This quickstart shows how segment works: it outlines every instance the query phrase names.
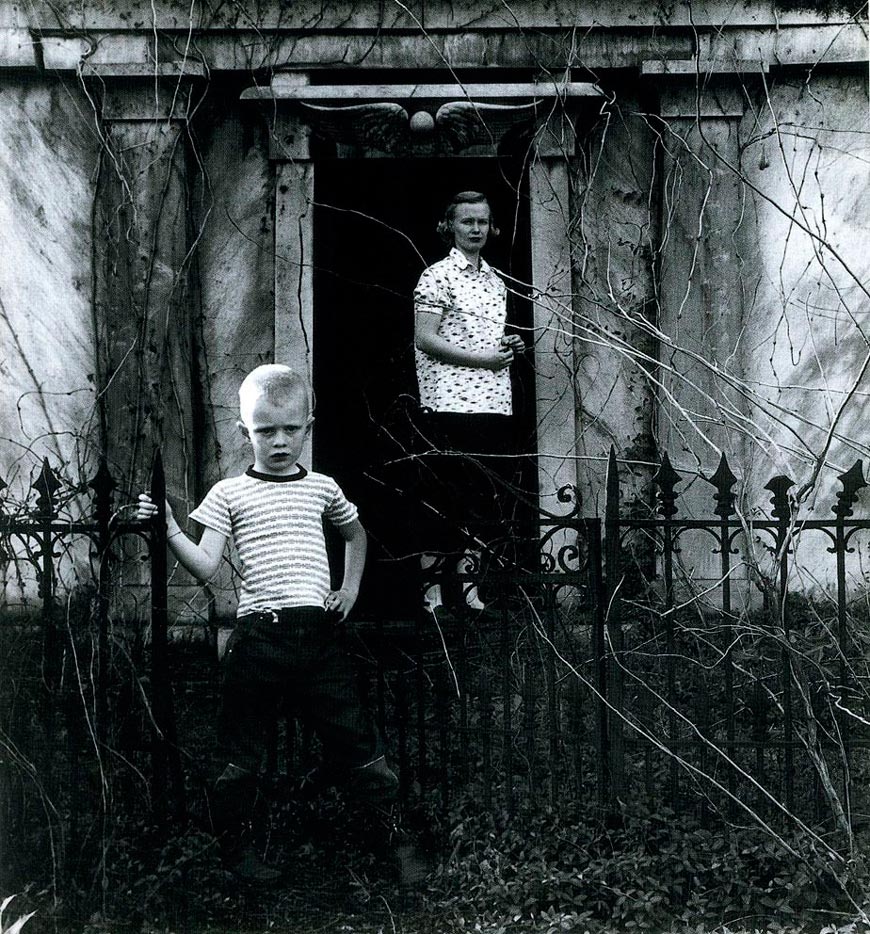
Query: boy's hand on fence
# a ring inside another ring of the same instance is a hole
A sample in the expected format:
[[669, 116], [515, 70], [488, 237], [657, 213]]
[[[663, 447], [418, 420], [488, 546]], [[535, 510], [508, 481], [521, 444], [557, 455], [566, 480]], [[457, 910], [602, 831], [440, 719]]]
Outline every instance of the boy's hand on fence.
[[357, 595], [346, 589], [339, 589], [330, 592], [327, 596], [324, 602], [325, 609], [329, 612], [338, 614], [341, 620], [345, 619], [356, 601]]
[[[138, 504], [137, 508], [136, 519], [142, 521], [147, 521], [153, 519], [157, 514], [157, 507], [148, 493], [141, 493], [138, 497]], [[174, 519], [171, 507], [168, 501], [166, 501], [165, 508], [167, 527], [170, 527]]]
[[140, 521], [146, 521], [151, 519], [157, 514], [157, 508], [150, 496], [146, 493], [141, 493], [138, 497], [138, 505], [136, 515], [136, 519]]

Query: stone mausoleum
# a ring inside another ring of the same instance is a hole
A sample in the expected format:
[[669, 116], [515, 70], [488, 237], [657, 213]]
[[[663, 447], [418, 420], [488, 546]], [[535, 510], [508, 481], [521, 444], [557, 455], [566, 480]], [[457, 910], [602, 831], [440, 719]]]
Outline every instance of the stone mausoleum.
[[[511, 325], [528, 346], [514, 374], [514, 397], [524, 446], [526, 491], [544, 508], [559, 510], [558, 488], [574, 484], [586, 515], [601, 513], [606, 462], [612, 446], [639, 510], [651, 507], [651, 468], [665, 450], [687, 482], [686, 504], [710, 495], [698, 478], [713, 473], [724, 451], [750, 503], [773, 473], [786, 473], [812, 497], [831, 496], [828, 475], [867, 453], [870, 281], [866, 6], [744, 2], [400, 2], [53, 2], [0, 0], [0, 437], [0, 472], [10, 496], [23, 496], [45, 456], [75, 485], [106, 456], [122, 507], [146, 481], [154, 450], [162, 447], [172, 501], [183, 516], [216, 478], [243, 468], [247, 458], [236, 424], [236, 389], [243, 374], [260, 362], [287, 362], [311, 374], [318, 405], [310, 457], [345, 485], [377, 537], [390, 538], [384, 517], [399, 513], [407, 402], [414, 397], [412, 290], [422, 268], [444, 253], [434, 228], [446, 201], [458, 189], [487, 192], [502, 233], [487, 255], [509, 277]], [[232, 586], [213, 593], [219, 616], [232, 613]]]

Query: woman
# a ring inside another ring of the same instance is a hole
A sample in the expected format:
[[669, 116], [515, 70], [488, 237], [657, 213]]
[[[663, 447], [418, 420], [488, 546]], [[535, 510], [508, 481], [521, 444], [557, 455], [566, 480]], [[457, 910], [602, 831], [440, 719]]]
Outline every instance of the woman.
[[[505, 335], [507, 289], [501, 277], [480, 255], [488, 239], [498, 235], [486, 196], [478, 192], [459, 192], [448, 205], [437, 232], [452, 246], [448, 256], [424, 270], [415, 290], [415, 358], [421, 405], [425, 414], [423, 431], [436, 457], [424, 457], [424, 506], [440, 520], [428, 524], [432, 539], [426, 548], [464, 553], [458, 564], [460, 572], [479, 565], [480, 548], [467, 545], [469, 537], [477, 540], [500, 517], [498, 486], [493, 477], [504, 472], [505, 456], [511, 452], [512, 416], [510, 365], [524, 346], [520, 335]], [[423, 605], [431, 611], [444, 602], [439, 584], [427, 587]], [[475, 585], [465, 590], [465, 603], [474, 610], [483, 608]], [[426, 549], [421, 559], [424, 570], [434, 565], [438, 555]], [[485, 523], [478, 532], [475, 523]]]

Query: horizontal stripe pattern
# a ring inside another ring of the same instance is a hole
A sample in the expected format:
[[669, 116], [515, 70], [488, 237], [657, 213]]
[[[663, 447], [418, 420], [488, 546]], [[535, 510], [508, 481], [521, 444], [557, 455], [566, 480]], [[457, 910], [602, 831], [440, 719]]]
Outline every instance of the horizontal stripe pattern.
[[330, 574], [324, 534], [324, 520], [338, 527], [357, 519], [357, 509], [346, 498], [336, 482], [324, 474], [309, 472], [293, 482], [274, 482], [245, 474], [217, 482], [190, 516], [201, 525], [232, 538], [240, 560], [241, 588], [238, 615], [264, 610], [298, 606], [322, 606], [330, 588]]

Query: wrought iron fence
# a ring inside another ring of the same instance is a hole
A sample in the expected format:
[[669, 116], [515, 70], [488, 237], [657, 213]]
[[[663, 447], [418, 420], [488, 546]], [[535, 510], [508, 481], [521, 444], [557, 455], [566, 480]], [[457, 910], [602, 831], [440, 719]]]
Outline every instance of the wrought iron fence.
[[[739, 511], [734, 489], [738, 481], [723, 454], [717, 471], [706, 480], [711, 486], [710, 514], [701, 518], [680, 517], [678, 485], [684, 480], [665, 455], [654, 478], [657, 494], [655, 514], [647, 519], [621, 515], [616, 457], [611, 450], [605, 522], [605, 574], [607, 582], [607, 660], [614, 692], [610, 699], [620, 715], [609, 720], [607, 753], [611, 795], [615, 800], [639, 792], [627, 786], [628, 776], [640, 774], [648, 792], [654, 761], [667, 771], [667, 799], [679, 805], [690, 785], [696, 801], [724, 803], [731, 814], [746, 806], [762, 814], [799, 812], [819, 818], [843, 807], [842, 820], [850, 821], [852, 752], [866, 743], [866, 732], [858, 727], [866, 715], [867, 684], [860, 601], [849, 612], [850, 597], [867, 592], [860, 578], [850, 589], [845, 566], [860, 533], [870, 529], [870, 519], [852, 517], [860, 490], [866, 485], [860, 460], [842, 475], [832, 518], [804, 518], [787, 494], [794, 481], [777, 475], [764, 487], [772, 494], [768, 511]], [[651, 596], [621, 596], [619, 590], [626, 577], [626, 540], [639, 533], [656, 554], [660, 585]], [[827, 591], [808, 600], [793, 587], [793, 555], [800, 542], [820, 534], [828, 547], [812, 556], [814, 581], [830, 580]], [[702, 586], [688, 587], [677, 579], [682, 549], [699, 547], [698, 534], [718, 561], [718, 572]], [[739, 607], [734, 600], [735, 569], [745, 571], [744, 587], [761, 598]], [[740, 557], [754, 542], [769, 559], [770, 569]], [[630, 768], [630, 755], [643, 759], [643, 769]], [[824, 554], [830, 556], [830, 568], [822, 567]]]
[[[382, 722], [403, 770], [403, 789], [438, 786], [445, 807], [457, 788], [476, 782], [484, 805], [514, 808], [544, 801], [555, 807], [571, 798], [614, 812], [639, 799], [660, 805], [809, 819], [851, 823], [855, 751], [866, 746], [867, 683], [860, 601], [851, 605], [846, 561], [870, 520], [852, 516], [864, 479], [860, 461], [843, 475], [831, 518], [801, 518], [787, 495], [793, 481], [777, 476], [766, 487], [773, 494], [768, 511], [739, 512], [734, 491], [737, 480], [724, 457], [710, 479], [709, 514], [700, 518], [680, 517], [680, 477], [665, 455], [654, 479], [658, 499], [646, 517], [622, 514], [617, 459], [611, 451], [604, 520], [583, 518], [576, 509], [517, 525], [486, 566], [458, 574], [454, 560], [434, 570], [437, 577], [488, 586], [493, 613], [477, 614], [460, 609], [441, 618], [424, 614], [404, 636], [408, 645], [400, 663], [385, 662], [385, 634], [376, 628], [375, 648], [361, 635]], [[830, 590], [813, 600], [792, 591], [792, 551], [812, 535], [823, 535], [831, 565]], [[719, 568], [701, 585], [679, 577], [688, 549], [714, 556]], [[747, 559], [750, 540], [771, 559], [771, 573]], [[751, 598], [742, 606], [734, 599], [735, 569]], [[851, 586], [852, 595], [863, 593], [860, 579]]]
[[[6, 805], [27, 796], [13, 794], [13, 786], [31, 783], [38, 789], [48, 813], [60, 813], [57, 802], [64, 799], [67, 820], [60, 821], [61, 837], [72, 835], [91, 783], [81, 761], [87, 748], [93, 751], [103, 779], [123, 752], [114, 741], [133, 704], [141, 706], [145, 736], [134, 739], [139, 751], [147, 744], [149, 795], [154, 817], [161, 826], [184, 811], [184, 785], [175, 727], [172, 684], [169, 675], [167, 628], [167, 566], [164, 504], [166, 483], [159, 454], [151, 473], [151, 493], [162, 514], [151, 523], [124, 520], [113, 506], [115, 482], [104, 462], [89, 482], [77, 487], [64, 482], [46, 459], [25, 500], [12, 502], [6, 482], [0, 482], [0, 563], [5, 575], [13, 567], [20, 582], [29, 566], [37, 584], [36, 606], [13, 612], [6, 606], [0, 621], [5, 676], [0, 687], [0, 732], [5, 750], [2, 760]], [[116, 627], [111, 608], [120, 543], [133, 540], [148, 563], [147, 584], [149, 599], [147, 626]], [[63, 605], [57, 584], [59, 560], [83, 543], [92, 580], [82, 582], [80, 593], [65, 593]], [[126, 704], [110, 680], [115, 649], [130, 659], [126, 638], [147, 647], [131, 675]], [[7, 830], [14, 830], [19, 813], [3, 815]], [[34, 723], [28, 716], [28, 706], [36, 699], [39, 710]], [[32, 653], [34, 634], [38, 636], [38, 649]], [[31, 757], [40, 768], [28, 768]], [[80, 509], [82, 497], [90, 501]]]
[[[647, 517], [621, 514], [618, 464], [611, 453], [604, 518], [585, 518], [564, 489], [565, 514], [526, 510], [523, 519], [503, 527], [484, 563], [459, 569], [445, 560], [431, 572], [455, 588], [476, 582], [487, 593], [488, 611], [423, 614], [408, 620], [361, 621], [352, 627], [361, 680], [400, 772], [404, 802], [434, 791], [445, 809], [463, 789], [487, 807], [508, 810], [575, 800], [612, 812], [639, 798], [681, 806], [801, 814], [850, 821], [856, 750], [866, 745], [864, 635], [854, 624], [846, 562], [870, 520], [852, 517], [859, 492], [865, 485], [860, 461], [845, 475], [830, 519], [801, 518], [788, 496], [791, 480], [773, 478], [769, 513], [741, 514], [733, 491], [737, 481], [725, 459], [711, 478], [711, 514], [703, 519], [680, 517], [679, 476], [665, 456], [655, 478], [657, 501]], [[88, 541], [94, 568], [94, 593], [87, 628], [94, 636], [87, 661], [94, 673], [87, 691], [68, 706], [65, 730], [72, 757], [72, 734], [92, 733], [97, 754], [115, 755], [110, 720], [124, 705], [113, 701], [108, 678], [118, 543], [129, 538], [142, 542], [149, 568], [149, 637], [136, 684], [144, 690], [151, 802], [160, 823], [185, 811], [183, 753], [194, 737], [176, 733], [168, 638], [166, 545], [163, 514], [152, 524], [124, 521], [113, 513], [113, 482], [104, 465], [89, 484], [92, 501], [87, 517], [72, 520], [57, 511], [58, 478], [46, 463], [32, 487], [37, 501], [0, 512], [0, 541], [5, 561], [32, 565], [38, 582], [47, 746], [56, 741], [48, 708], [69, 699], [69, 666], [83, 663], [75, 631], [58, 625], [55, 563], [60, 542], [76, 536]], [[791, 593], [790, 579], [795, 543], [811, 535], [823, 535], [833, 568], [831, 600], [822, 607]], [[733, 596], [738, 554], [750, 539], [762, 542], [776, 570], [761, 586], [758, 606], [741, 607]], [[269, 766], [295, 771], [313, 755], [311, 737], [290, 722], [285, 745], [272, 747]], [[699, 534], [719, 564], [714, 579], [693, 590], [679, 576], [688, 551], [700, 551]], [[154, 501], [163, 505], [164, 482], [159, 458], [151, 481]]]
[[[431, 582], [440, 582], [444, 591], [460, 595], [449, 608], [420, 613], [416, 619], [399, 624], [363, 623], [355, 627], [360, 660], [380, 723], [400, 770], [403, 799], [422, 789], [437, 789], [445, 810], [458, 790], [472, 788], [484, 807], [513, 810], [521, 804], [544, 801], [556, 808], [565, 795], [595, 794], [606, 799], [604, 761], [597, 752], [604, 735], [605, 706], [598, 698], [605, 694], [603, 594], [600, 520], [582, 517], [567, 487], [559, 496], [569, 507], [564, 514], [543, 512], [480, 534], [480, 529], [469, 530], [470, 540], [494, 542], [482, 560], [457, 560], [457, 555], [444, 556], [421, 577], [421, 593]], [[470, 610], [461, 598], [463, 588], [476, 584], [486, 601], [486, 611]]]

